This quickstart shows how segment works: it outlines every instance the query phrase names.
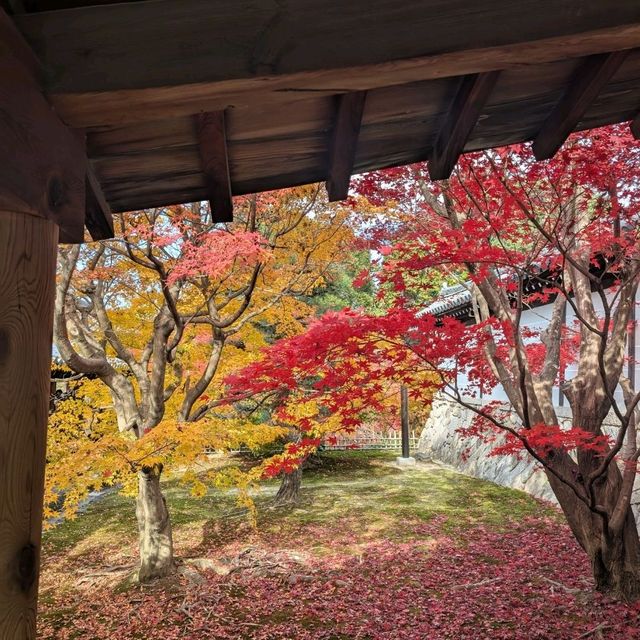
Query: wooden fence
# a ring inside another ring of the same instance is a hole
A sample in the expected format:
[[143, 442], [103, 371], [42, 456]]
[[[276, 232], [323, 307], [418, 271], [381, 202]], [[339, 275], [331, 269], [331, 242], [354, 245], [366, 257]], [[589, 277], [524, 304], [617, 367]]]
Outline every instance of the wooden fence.
[[[331, 444], [325, 442], [321, 448], [323, 450], [378, 450], [401, 451], [402, 445], [400, 432], [390, 432], [383, 435], [358, 435], [350, 437], [337, 437], [336, 441]], [[410, 451], [416, 451], [420, 437], [412, 434], [409, 439]], [[262, 455], [270, 455], [281, 452], [283, 448], [280, 447], [271, 449], [261, 450]], [[238, 449], [229, 453], [251, 453], [247, 447], [243, 446]], [[207, 453], [215, 453], [214, 449], [207, 447]]]
[[[358, 436], [341, 438], [339, 436], [334, 444], [330, 444], [326, 443], [324, 448], [328, 450], [363, 449], [364, 450], [396, 450], [400, 451], [402, 446], [400, 432], [391, 432], [387, 434], [378, 436]], [[413, 434], [409, 439], [410, 449], [414, 451], [417, 447], [419, 438]]]

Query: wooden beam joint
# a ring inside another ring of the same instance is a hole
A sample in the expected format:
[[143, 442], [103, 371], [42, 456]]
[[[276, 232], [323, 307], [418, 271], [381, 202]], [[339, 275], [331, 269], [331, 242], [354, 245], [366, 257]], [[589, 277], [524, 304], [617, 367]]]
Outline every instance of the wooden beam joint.
[[428, 165], [428, 169], [431, 179], [438, 180], [447, 179], [451, 174], [483, 110], [499, 76], [499, 70], [490, 72], [468, 75], [463, 78], [446, 118], [438, 133]]
[[215, 112], [203, 112], [195, 115], [194, 120], [201, 161], [201, 166], [205, 176], [205, 180], [211, 208], [212, 218], [215, 222], [233, 222], [233, 205], [226, 134], [225, 111], [219, 111]]
[[85, 201], [85, 176], [87, 161], [83, 143], [74, 132], [64, 124], [46, 101], [41, 88], [41, 68], [28, 46], [5, 12], [0, 9], [0, 50], [0, 94], [2, 98], [2, 116], [0, 124], [0, 209], [53, 220], [59, 228], [61, 241], [78, 243], [84, 241]]

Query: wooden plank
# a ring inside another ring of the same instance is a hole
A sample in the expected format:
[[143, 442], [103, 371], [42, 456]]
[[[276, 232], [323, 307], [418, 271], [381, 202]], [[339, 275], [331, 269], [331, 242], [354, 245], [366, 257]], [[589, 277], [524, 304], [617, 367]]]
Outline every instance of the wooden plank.
[[348, 195], [349, 185], [354, 163], [367, 92], [352, 92], [337, 97], [336, 115], [330, 143], [328, 175], [326, 185], [328, 196], [330, 202], [346, 199]]
[[92, 167], [88, 163], [85, 181], [86, 198], [85, 215], [85, 224], [93, 240], [95, 241], [107, 239], [114, 237], [114, 230], [112, 214], [109, 204], [106, 199], [101, 186]]
[[34, 216], [0, 209], [0, 356], [0, 568], [0, 639], [34, 639], [40, 555], [47, 420], [48, 416], [53, 300], [55, 289], [55, 276], [58, 227], [53, 221]]
[[607, 84], [629, 55], [629, 51], [619, 51], [607, 54], [600, 54], [587, 58], [574, 75], [561, 99], [556, 105], [536, 137], [533, 144], [533, 151], [536, 159], [541, 160], [551, 158], [559, 149], [587, 111], [600, 92]]
[[[398, 3], [391, 0], [356, 0], [346, 4], [341, 0], [293, 0], [285, 5], [254, 0], [223, 3], [206, 0], [152, 0], [21, 15], [14, 19], [50, 72], [49, 98], [67, 123], [81, 127], [158, 119], [260, 103], [277, 105], [303, 98], [311, 92], [326, 96], [435, 78], [476, 73], [640, 46], [640, 4], [635, 0], [521, 0], [487, 0], [479, 12], [471, 0], [451, 0], [434, 8], [433, 0]], [[210, 38], [211, 33], [224, 34], [224, 38]]]
[[452, 105], [438, 134], [428, 166], [428, 170], [432, 180], [440, 180], [448, 178], [453, 170], [478, 120], [497, 81], [500, 71], [491, 72], [466, 76], [462, 79]]
[[217, 112], [206, 112], [195, 115], [194, 118], [202, 168], [209, 197], [212, 217], [215, 222], [233, 222], [233, 206], [228, 154], [226, 138], [225, 115], [223, 111]]

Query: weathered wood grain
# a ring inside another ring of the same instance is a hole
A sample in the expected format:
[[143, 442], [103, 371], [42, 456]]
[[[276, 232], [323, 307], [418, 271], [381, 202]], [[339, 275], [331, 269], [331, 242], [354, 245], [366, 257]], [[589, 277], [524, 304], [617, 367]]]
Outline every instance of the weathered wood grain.
[[[250, 109], [232, 110], [227, 120], [230, 172], [234, 195], [326, 179], [327, 142], [331, 131], [332, 98], [309, 97], [277, 111], [258, 103]], [[147, 123], [137, 130], [137, 125], [128, 125], [89, 134], [88, 141], [96, 172], [115, 212], [145, 206], [145, 197], [151, 206], [206, 198], [194, 132], [180, 119]], [[455, 95], [459, 82], [456, 77], [368, 91], [354, 164], [354, 173], [428, 159], [439, 128]], [[465, 147], [469, 151], [533, 139], [558, 100], [580, 61], [568, 60], [503, 71]], [[640, 103], [640, 56], [633, 52], [610, 84], [605, 87], [576, 128], [581, 129], [632, 118]]]
[[536, 137], [533, 144], [533, 151], [536, 159], [541, 160], [550, 158], [556, 153], [587, 111], [590, 106], [600, 92], [612, 78], [624, 62], [628, 56], [629, 51], [619, 51], [613, 53], [590, 56], [580, 66], [569, 83], [562, 97], [555, 106]]
[[428, 166], [429, 174], [432, 180], [441, 180], [449, 177], [462, 153], [496, 83], [500, 72], [494, 71], [489, 73], [476, 74], [462, 78], [459, 89], [439, 131]]
[[327, 175], [326, 188], [330, 202], [347, 199], [350, 180], [353, 169], [366, 98], [366, 92], [354, 92], [341, 95], [337, 97], [335, 123], [333, 128], [329, 150], [329, 163]]
[[35, 621], [40, 555], [46, 431], [48, 408], [53, 303], [58, 228], [53, 221], [22, 213], [0, 210], [0, 345], [0, 568], [0, 639], [23, 640], [35, 638]]
[[246, 0], [228, 3], [205, 0], [158, 0], [97, 6], [16, 16], [16, 22], [48, 69], [50, 75], [49, 96], [66, 122], [79, 128], [167, 118], [252, 104], [284, 104], [313, 93], [325, 96], [435, 78], [476, 73], [640, 46], [640, 4], [635, 0], [519, 0], [485, 0], [479, 12], [470, 0], [420, 0], [404, 3], [388, 0], [345, 2], [338, 0], [294, 0], [285, 4]]
[[194, 120], [201, 164], [210, 204], [212, 219], [217, 222], [233, 222], [233, 208], [231, 182], [230, 176], [224, 111], [200, 113], [194, 116]]

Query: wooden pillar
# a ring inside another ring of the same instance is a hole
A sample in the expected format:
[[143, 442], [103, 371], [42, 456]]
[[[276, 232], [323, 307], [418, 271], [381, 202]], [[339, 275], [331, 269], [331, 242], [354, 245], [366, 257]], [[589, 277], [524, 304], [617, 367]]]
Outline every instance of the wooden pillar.
[[17, 213], [0, 211], [0, 370], [0, 639], [5, 640], [34, 638], [41, 534], [45, 452], [51, 354], [51, 339], [58, 226], [49, 220]]
[[0, 640], [24, 640], [36, 637], [36, 612], [41, 538], [46, 432], [48, 408], [57, 240], [82, 243], [84, 236], [85, 208], [85, 186], [88, 164], [82, 141], [60, 121], [42, 94], [39, 64], [9, 18], [0, 9], [0, 426]]

